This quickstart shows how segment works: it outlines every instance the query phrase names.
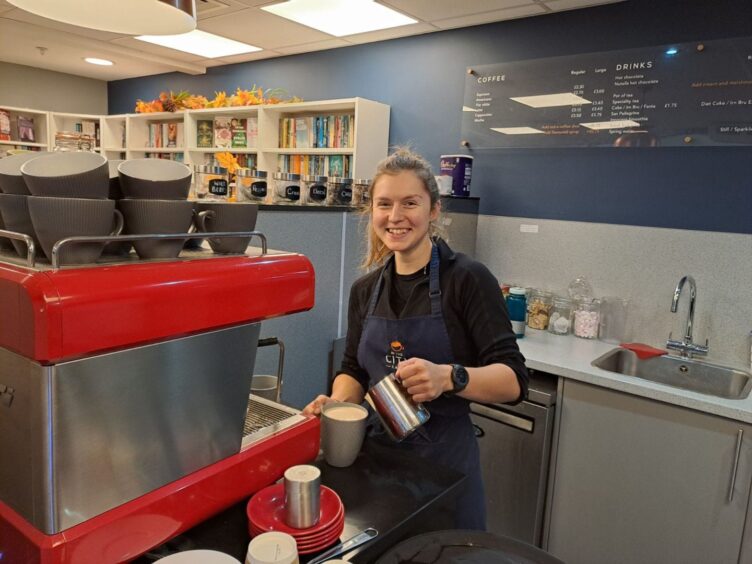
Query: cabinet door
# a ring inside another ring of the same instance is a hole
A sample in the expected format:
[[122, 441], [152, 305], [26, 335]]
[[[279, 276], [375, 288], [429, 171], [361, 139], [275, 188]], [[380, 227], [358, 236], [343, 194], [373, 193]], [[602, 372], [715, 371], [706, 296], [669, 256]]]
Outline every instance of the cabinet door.
[[674, 406], [567, 380], [564, 389], [549, 529], [548, 550], [566, 562], [582, 564], [645, 564], [738, 563], [752, 471], [752, 433], [748, 425]]

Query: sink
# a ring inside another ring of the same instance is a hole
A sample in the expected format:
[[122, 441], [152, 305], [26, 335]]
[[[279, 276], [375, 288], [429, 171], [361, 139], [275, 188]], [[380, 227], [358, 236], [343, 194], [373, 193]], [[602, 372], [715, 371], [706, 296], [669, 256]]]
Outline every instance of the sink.
[[695, 392], [730, 399], [745, 399], [752, 388], [752, 374], [745, 371], [702, 361], [665, 355], [642, 360], [632, 351], [622, 348], [616, 348], [595, 359], [591, 364], [595, 367], [627, 376], [633, 376], [654, 382]]

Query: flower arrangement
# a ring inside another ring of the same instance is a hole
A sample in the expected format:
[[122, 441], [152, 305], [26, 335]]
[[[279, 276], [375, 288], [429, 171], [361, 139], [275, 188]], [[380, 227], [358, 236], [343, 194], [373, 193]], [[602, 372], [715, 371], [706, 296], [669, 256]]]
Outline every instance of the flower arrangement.
[[186, 91], [174, 92], [161, 92], [158, 98], [150, 101], [137, 100], [135, 109], [136, 113], [173, 112], [188, 109], [216, 108], [296, 102], [303, 101], [296, 95], [284, 100], [285, 93], [283, 89], [277, 88], [264, 90], [254, 84], [250, 89], [244, 90], [238, 87], [234, 94], [229, 95], [224, 91], [215, 92], [215, 97], [211, 100], [201, 95], [194, 95]]
[[[228, 152], [219, 152], [214, 155], [214, 157], [219, 166], [227, 169], [230, 182], [231, 183], [235, 180], [234, 177], [236, 172], [240, 166], [236, 157], [232, 154]], [[237, 201], [236, 193], [234, 190], [233, 193], [227, 200], [233, 202]]]

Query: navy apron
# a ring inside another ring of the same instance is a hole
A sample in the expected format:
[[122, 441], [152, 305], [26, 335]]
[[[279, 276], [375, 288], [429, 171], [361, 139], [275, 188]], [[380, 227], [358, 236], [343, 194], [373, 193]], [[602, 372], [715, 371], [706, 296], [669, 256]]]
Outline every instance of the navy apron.
[[[437, 245], [433, 245], [429, 267], [429, 296], [431, 307], [431, 314], [400, 319], [388, 319], [374, 314], [384, 280], [384, 271], [388, 265], [383, 268], [371, 296], [357, 353], [358, 364], [369, 373], [369, 388], [395, 370], [399, 361], [418, 357], [437, 364], [453, 364], [451, 344], [442, 313], [441, 294], [439, 282], [439, 257]], [[379, 424], [374, 438], [397, 449], [407, 449], [423, 457], [452, 468], [468, 476], [457, 503], [455, 518], [455, 528], [485, 530], [486, 512], [478, 444], [470, 418], [468, 402], [462, 398], [440, 396], [434, 400], [424, 404], [431, 413], [428, 423], [398, 444], [391, 440]]]

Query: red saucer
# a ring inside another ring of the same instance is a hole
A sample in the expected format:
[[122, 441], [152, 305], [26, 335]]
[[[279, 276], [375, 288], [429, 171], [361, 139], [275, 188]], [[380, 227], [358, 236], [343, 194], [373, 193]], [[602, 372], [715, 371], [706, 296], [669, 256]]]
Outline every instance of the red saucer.
[[[343, 527], [344, 523], [344, 512], [341, 512], [341, 516], [329, 527], [322, 531], [313, 533], [302, 533], [294, 535], [294, 537], [298, 543], [309, 543], [318, 542], [330, 536], [334, 531]], [[251, 522], [249, 525], [249, 532], [254, 536], [267, 531], [256, 526]]]
[[296, 529], [288, 526], [285, 522], [285, 507], [284, 484], [280, 483], [271, 485], [257, 492], [248, 502], [246, 511], [249, 522], [249, 529], [254, 528], [262, 532], [271, 531], [276, 531], [288, 533], [297, 539], [329, 531], [340, 519], [344, 522], [344, 508], [339, 496], [331, 489], [326, 486], [321, 485], [320, 512], [320, 518], [315, 526], [305, 529]]

